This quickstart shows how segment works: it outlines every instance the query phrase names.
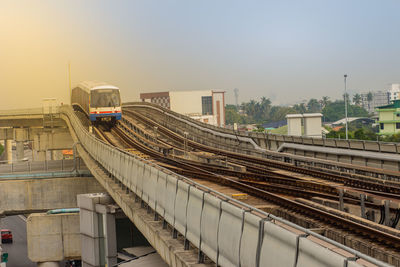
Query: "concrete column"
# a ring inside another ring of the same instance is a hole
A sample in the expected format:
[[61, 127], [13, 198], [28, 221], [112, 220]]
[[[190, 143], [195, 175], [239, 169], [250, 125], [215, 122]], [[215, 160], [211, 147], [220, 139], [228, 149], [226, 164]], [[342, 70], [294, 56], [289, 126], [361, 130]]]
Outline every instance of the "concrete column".
[[9, 165], [10, 164], [12, 163], [12, 140], [5, 140], [4, 143], [4, 160], [7, 160]]
[[102, 194], [88, 194], [78, 195], [78, 206], [80, 209], [80, 227], [82, 246], [81, 258], [82, 260], [82, 266], [94, 267], [107, 266], [114, 266], [117, 262], [116, 230], [115, 227], [115, 206], [110, 204], [114, 202], [108, 194], [100, 193]]
[[41, 262], [36, 264], [38, 265], [36, 266], [41, 267], [60, 267], [60, 266], [59, 262]]
[[16, 156], [17, 160], [22, 160], [24, 157], [24, 142], [28, 140], [28, 130], [23, 128], [15, 128], [15, 132], [16, 150]]
[[17, 161], [21, 161], [24, 157], [24, 143], [21, 141], [17, 141], [16, 144], [16, 153]]
[[46, 159], [46, 153], [47, 155], [46, 151], [37, 151], [37, 156], [38, 154], [37, 159], [39, 161], [45, 161]]

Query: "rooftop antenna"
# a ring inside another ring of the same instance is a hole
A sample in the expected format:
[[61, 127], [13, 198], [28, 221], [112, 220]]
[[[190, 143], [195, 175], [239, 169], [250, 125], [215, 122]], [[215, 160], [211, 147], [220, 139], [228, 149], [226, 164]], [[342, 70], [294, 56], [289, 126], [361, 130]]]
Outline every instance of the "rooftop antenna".
[[234, 89], [235, 97], [235, 103], [238, 110], [239, 108], [238, 99], [238, 95], [239, 89], [237, 88]]

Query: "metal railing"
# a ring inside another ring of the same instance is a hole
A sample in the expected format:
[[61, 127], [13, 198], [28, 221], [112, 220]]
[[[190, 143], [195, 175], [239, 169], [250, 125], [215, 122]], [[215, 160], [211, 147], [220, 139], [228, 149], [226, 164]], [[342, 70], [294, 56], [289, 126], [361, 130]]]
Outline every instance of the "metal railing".
[[[201, 262], [203, 252], [219, 266], [347, 266], [348, 261], [353, 266], [362, 266], [353, 261], [360, 258], [380, 266], [391, 266], [309, 230], [231, 198], [216, 191], [194, 182], [190, 179], [176, 174], [127, 152], [111, 146], [96, 138], [83, 127], [71, 108], [62, 107], [61, 112], [70, 123], [82, 146], [102, 167], [138, 196], [159, 215], [174, 228], [173, 235], [176, 236], [178, 232], [185, 238], [185, 248], [189, 247], [189, 242], [199, 249], [199, 261]], [[310, 236], [326, 242], [344, 250], [352, 255], [347, 257], [339, 254], [312, 241]]]
[[[28, 173], [48, 171], [70, 171], [74, 170], [75, 164], [73, 159], [70, 160], [64, 159], [60, 160], [30, 161], [25, 160], [19, 161], [14, 161], [8, 165], [8, 161], [0, 161], [0, 174], [13, 173], [22, 173], [20, 172]], [[77, 159], [76, 166], [80, 169], [84, 164], [79, 157]]]

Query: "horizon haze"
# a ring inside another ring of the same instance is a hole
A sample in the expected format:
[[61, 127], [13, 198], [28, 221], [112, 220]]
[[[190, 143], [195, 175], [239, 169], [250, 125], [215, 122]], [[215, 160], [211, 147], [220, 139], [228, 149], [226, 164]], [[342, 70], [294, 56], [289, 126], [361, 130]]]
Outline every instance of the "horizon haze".
[[225, 90], [228, 104], [235, 103], [233, 88], [239, 88], [239, 103], [264, 96], [271, 99], [274, 104], [286, 104], [299, 102], [305, 99], [328, 96], [332, 99], [339, 99], [344, 92], [343, 75], [348, 74], [348, 90], [350, 94], [366, 91], [388, 89], [389, 85], [400, 81], [400, 41], [398, 12], [400, 5], [398, 1], [271, 1], [236, 1], [232, 0], [210, 1], [156, 1], [152, 0], [134, 1], [123, 0], [115, 1], [97, 0], [77, 1], [1, 0], [0, 5], [0, 51], [1, 109], [39, 107], [43, 98], [57, 98], [58, 102], [69, 103], [68, 64], [71, 63], [71, 79], [73, 85], [82, 80], [98, 80], [108, 82], [119, 87], [124, 101], [139, 100], [139, 93], [175, 90], [205, 90], [210, 89]]

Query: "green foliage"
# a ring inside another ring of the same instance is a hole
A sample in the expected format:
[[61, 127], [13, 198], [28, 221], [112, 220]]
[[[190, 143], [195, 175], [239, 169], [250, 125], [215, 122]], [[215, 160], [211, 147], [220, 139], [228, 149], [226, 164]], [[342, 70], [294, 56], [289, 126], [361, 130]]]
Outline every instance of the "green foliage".
[[357, 93], [353, 96], [353, 101], [355, 105], [360, 106], [362, 101], [361, 95]]
[[[332, 103], [326, 95], [320, 100], [314, 99], [310, 99], [307, 104], [303, 103], [297, 104], [292, 107], [282, 106], [272, 106], [269, 98], [262, 97], [260, 101], [252, 100], [241, 104], [240, 113], [235, 105], [226, 105], [225, 113], [226, 115], [226, 124], [231, 124], [235, 123], [244, 124], [262, 124], [270, 122], [274, 122], [284, 120], [287, 114], [300, 113], [311, 113], [322, 112], [325, 117], [323, 121], [335, 121], [344, 118], [344, 101], [337, 100]], [[369, 115], [366, 110], [356, 105], [352, 105], [348, 104], [348, 117], [365, 117]]]
[[400, 133], [397, 133], [392, 135], [386, 136], [384, 136], [380, 138], [381, 141], [388, 142], [400, 142]]
[[4, 148], [0, 143], [0, 156], [1, 156], [4, 150]]
[[242, 123], [244, 122], [244, 118], [238, 113], [236, 107], [232, 105], [227, 105], [225, 109], [226, 123], [228, 124], [232, 124], [236, 122], [237, 123]]
[[[378, 137], [377, 132], [379, 131], [376, 127], [374, 128], [369, 125], [363, 125], [362, 122], [357, 121], [349, 123], [348, 128], [348, 135], [349, 139], [363, 140], [367, 140], [376, 141]], [[334, 131], [332, 130], [325, 136], [328, 138], [346, 139], [345, 130], [345, 126], [338, 131]]]
[[[344, 101], [336, 100], [338, 101], [328, 103], [322, 111], [323, 114], [325, 118], [325, 121], [328, 121], [333, 122], [341, 119], [345, 117], [345, 114]], [[368, 116], [368, 112], [363, 108], [355, 105], [348, 104], [348, 117], [366, 117]]]
[[313, 98], [314, 99], [310, 99], [307, 105], [307, 111], [311, 113], [321, 112], [321, 105], [319, 101], [318, 100]]

